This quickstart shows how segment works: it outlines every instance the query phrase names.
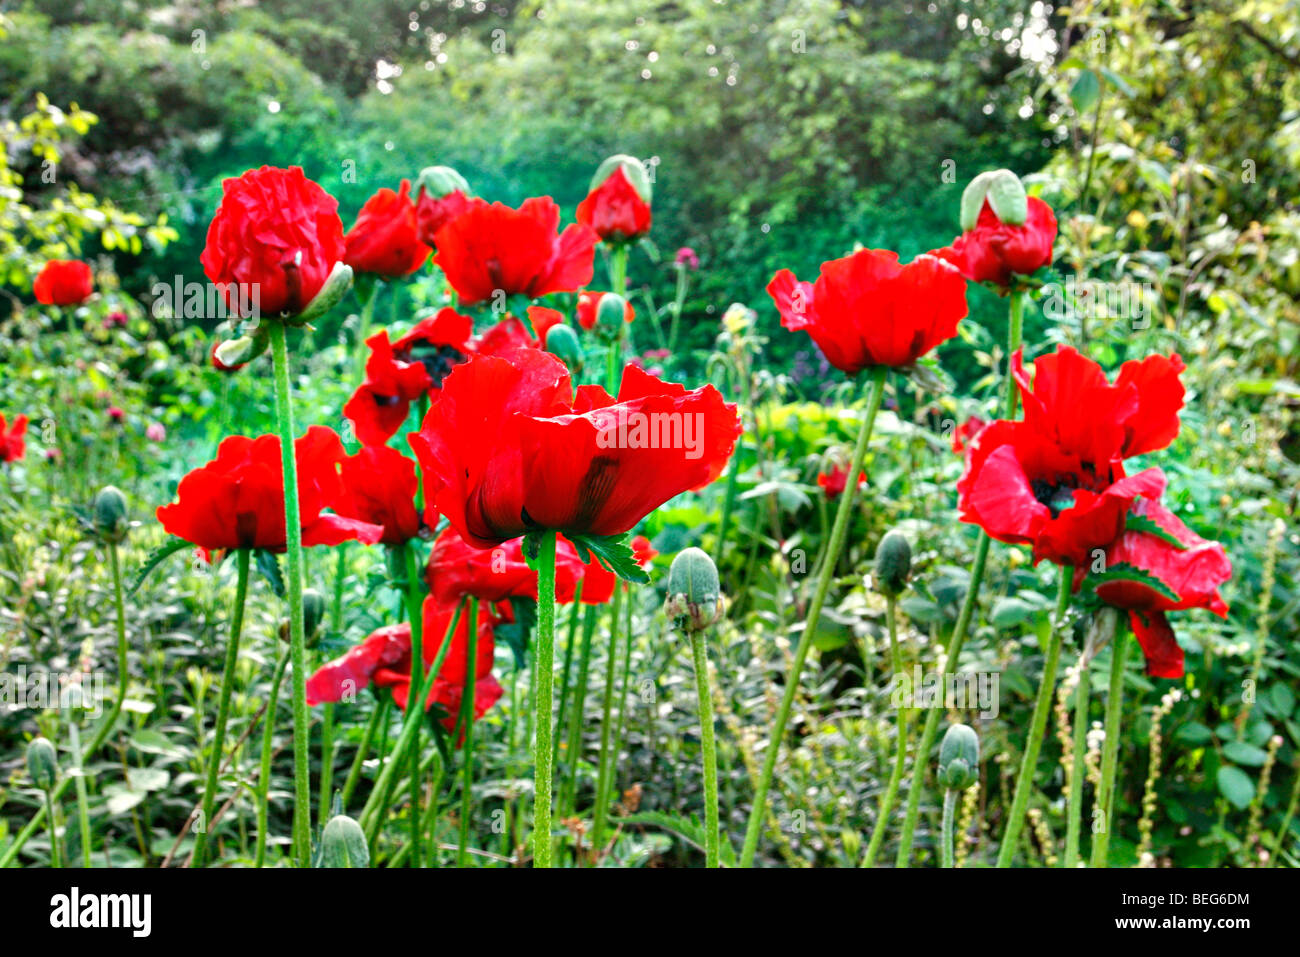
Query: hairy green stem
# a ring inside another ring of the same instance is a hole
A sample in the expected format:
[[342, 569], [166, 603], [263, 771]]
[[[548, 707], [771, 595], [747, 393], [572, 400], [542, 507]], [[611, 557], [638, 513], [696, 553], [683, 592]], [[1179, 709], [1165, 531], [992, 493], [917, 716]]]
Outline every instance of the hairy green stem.
[[[881, 797], [876, 819], [868, 846], [861, 862], [861, 867], [872, 867], [878, 855], [888, 826], [888, 819], [897, 796], [905, 766], [910, 732], [911, 711], [905, 704], [899, 711], [895, 761], [887, 786]], [[887, 597], [886, 616], [890, 644], [892, 668], [895, 676], [901, 676], [906, 680], [903, 668], [902, 658], [896, 632], [896, 598]]]
[[612, 708], [617, 676], [617, 643], [621, 605], [625, 588], [623, 582], [616, 582], [611, 611], [602, 712], [600, 750], [599, 754], [596, 799], [591, 835], [593, 849], [599, 850], [603, 846], [603, 842], [612, 773], [610, 747], [612, 724]]
[[540, 535], [540, 553], [538, 559], [538, 597], [536, 669], [533, 678], [536, 690], [535, 702], [533, 850], [534, 868], [550, 868], [552, 855], [551, 821], [552, 785], [552, 706], [554, 643], [556, 532], [546, 531]]
[[[814, 638], [835, 566], [846, 536], [857, 487], [855, 481], [849, 481], [841, 498], [833, 526], [825, 564], [819, 575], [813, 597], [770, 734], [762, 767], [756, 787], [741, 858], [741, 867], [752, 867], [759, 836], [767, 810], [767, 796], [803, 668]], [[849, 476], [856, 476], [860, 471], [885, 389], [887, 367], [879, 366], [872, 369], [870, 397], [862, 421], [850, 464]]]
[[1108, 846], [1114, 818], [1114, 800], [1122, 715], [1123, 683], [1129, 643], [1128, 629], [1122, 623], [1117, 626], [1113, 639], [1112, 657], [1106, 711], [1100, 783], [1096, 795], [1096, 806], [1101, 812], [1101, 819], [1094, 821], [1090, 867], [1108, 867]]
[[69, 725], [70, 746], [73, 756], [75, 776], [75, 784], [83, 865], [86, 869], [92, 867], [91, 833], [90, 829], [87, 790], [83, 769], [82, 754], [79, 731], [76, 721], [71, 721]]
[[289, 661], [289, 649], [284, 650], [277, 661], [263, 719], [259, 774], [257, 785], [257, 846], [255, 854], [255, 868], [264, 867], [269, 837], [269, 794], [272, 765], [273, 743], [279, 694], [284, 673]]
[[572, 708], [569, 713], [566, 749], [566, 767], [563, 780], [563, 792], [561, 796], [561, 807], [571, 813], [576, 809], [577, 773], [582, 751], [582, 727], [590, 670], [591, 648], [598, 617], [598, 605], [587, 605], [584, 612], [578, 671]]
[[957, 797], [959, 792], [955, 789], [947, 788], [945, 793], [942, 816], [941, 845], [941, 868], [950, 869], [954, 867], [954, 814]]
[[346, 811], [360, 777], [361, 770], [369, 754], [375, 734], [382, 720], [386, 722], [392, 705], [391, 696], [385, 695], [372, 709], [370, 718], [363, 732], [363, 736], [355, 755], [343, 788], [341, 799], [342, 806]]
[[720, 849], [717, 768], [713, 712], [704, 632], [692, 630], [690, 635], [695, 672], [703, 764], [703, 778], [705, 809], [705, 837], [706, 867], [715, 868], [719, 867], [719, 853]]
[[[411, 866], [417, 868], [422, 867], [422, 854], [419, 813], [421, 776], [418, 772], [420, 749], [420, 731], [424, 717], [426, 679], [423, 664], [423, 617], [422, 606], [423, 594], [415, 546], [410, 541], [403, 546], [405, 568], [407, 613], [411, 628], [411, 675], [408, 693], [407, 721], [414, 724], [406, 760], [411, 768], [410, 785], [410, 812]], [[471, 613], [469, 630], [471, 643], [477, 638], [477, 614]], [[471, 600], [471, 608], [476, 610], [476, 601]], [[430, 676], [427, 680], [430, 685], [434, 677]]]
[[220, 768], [223, 756], [225, 736], [238, 656], [247, 593], [251, 553], [249, 548], [236, 549], [237, 582], [228, 643], [224, 662], [212, 748], [208, 763], [202, 802], [200, 829], [197, 834], [190, 866], [197, 869], [203, 866], [212, 819]]
[[469, 604], [470, 625], [466, 655], [467, 665], [461, 704], [461, 721], [464, 737], [462, 752], [463, 774], [457, 867], [466, 867], [469, 863], [469, 842], [472, 801], [475, 694], [477, 677], [477, 641], [478, 599], [471, 596]]
[[1075, 691], [1076, 695], [1072, 744], [1072, 756], [1067, 804], [1068, 815], [1066, 849], [1062, 864], [1066, 868], [1073, 868], [1078, 864], [1085, 771], [1085, 756], [1087, 745], [1087, 733], [1090, 690], [1090, 669], [1085, 652], [1080, 658], [1078, 682]]
[[997, 860], [997, 867], [1009, 867], [1012, 863], [1027, 809], [1046, 723], [1055, 694], [1055, 681], [1065, 620], [1069, 602], [1073, 572], [1069, 566], [1061, 566], [1056, 607], [1044, 653], [1044, 668], [1032, 716], [1006, 829]]

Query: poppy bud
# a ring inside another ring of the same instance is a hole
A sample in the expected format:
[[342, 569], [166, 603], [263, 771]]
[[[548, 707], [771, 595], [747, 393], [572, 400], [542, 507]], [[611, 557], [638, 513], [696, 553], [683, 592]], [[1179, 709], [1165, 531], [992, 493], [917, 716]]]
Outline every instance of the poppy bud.
[[906, 587], [910, 574], [911, 552], [909, 542], [903, 534], [895, 530], [886, 534], [879, 543], [875, 557], [875, 585], [878, 590], [890, 598], [896, 598]]
[[52, 790], [58, 775], [58, 763], [55, 748], [49, 740], [43, 737], [36, 737], [27, 745], [26, 760], [29, 775], [36, 786], [46, 791]]
[[965, 724], [957, 723], [949, 727], [941, 743], [938, 773], [939, 782], [948, 789], [963, 790], [978, 782], [979, 742], [975, 731]]
[[265, 351], [269, 345], [269, 334], [249, 335], [217, 343], [212, 350], [211, 357], [213, 367], [219, 372], [235, 372]]
[[644, 203], [648, 205], [652, 202], [652, 188], [648, 171], [641, 159], [625, 154], [615, 154], [605, 159], [598, 167], [589, 185], [589, 192], [593, 192], [603, 185], [616, 169], [621, 168], [630, 185]]
[[357, 822], [346, 815], [335, 815], [326, 825], [321, 836], [321, 854], [319, 866], [323, 868], [369, 868], [369, 851], [365, 835]]
[[551, 327], [547, 332], [545, 340], [545, 348], [565, 362], [572, 373], [576, 374], [580, 373], [583, 366], [583, 351], [578, 338], [572, 327], [566, 324], [558, 324]]
[[688, 631], [702, 631], [720, 620], [724, 609], [717, 569], [712, 559], [699, 548], [690, 547], [681, 551], [674, 559], [669, 570], [665, 611], [669, 617], [676, 620], [678, 625]]
[[96, 535], [105, 543], [119, 543], [125, 540], [129, 527], [126, 498], [120, 490], [111, 485], [103, 487], [95, 496], [93, 502], [93, 518]]
[[324, 596], [316, 590], [308, 588], [303, 591], [302, 596], [304, 619], [304, 630], [306, 639], [309, 643], [316, 635], [325, 617], [326, 611], [326, 602]]
[[628, 303], [623, 296], [612, 292], [603, 294], [600, 298], [597, 306], [596, 323], [596, 328], [599, 334], [610, 339], [615, 339], [620, 336], [627, 319], [627, 311]]
[[469, 185], [464, 177], [451, 167], [439, 165], [427, 167], [420, 171], [417, 181], [417, 188], [423, 188], [427, 194], [436, 199], [442, 198], [456, 191], [469, 195]]
[[1017, 226], [1024, 225], [1028, 217], [1028, 200], [1026, 192], [1018, 176], [1009, 170], [1001, 169], [982, 173], [975, 177], [964, 190], [961, 202], [960, 223], [963, 233], [975, 228], [982, 208], [986, 200], [999, 220], [1005, 224]]

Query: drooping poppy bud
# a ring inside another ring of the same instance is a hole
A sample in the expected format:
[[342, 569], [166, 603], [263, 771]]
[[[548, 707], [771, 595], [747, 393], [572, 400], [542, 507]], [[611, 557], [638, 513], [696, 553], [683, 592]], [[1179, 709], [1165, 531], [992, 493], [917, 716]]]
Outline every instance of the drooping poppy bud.
[[1000, 169], [979, 174], [965, 188], [961, 199], [960, 226], [963, 231], [969, 231], [975, 228], [983, 205], [987, 201], [994, 215], [1003, 223], [1015, 226], [1023, 225], [1028, 217], [1028, 198], [1021, 180], [1010, 170]]
[[717, 569], [712, 559], [699, 548], [690, 547], [681, 551], [672, 562], [668, 577], [665, 613], [686, 631], [703, 631], [721, 619], [724, 611], [724, 606]]
[[651, 227], [652, 217], [651, 209], [652, 189], [648, 171], [640, 159], [624, 154], [615, 154], [601, 163], [592, 179], [588, 195], [576, 209], [576, 218], [579, 223], [591, 227], [605, 242], [622, 243], [634, 241], [647, 233]]
[[125, 540], [129, 529], [126, 498], [120, 490], [110, 485], [103, 488], [95, 495], [92, 507], [95, 533], [104, 543], [119, 543]]
[[47, 738], [38, 736], [29, 743], [26, 750], [26, 759], [28, 772], [34, 784], [42, 790], [49, 791], [54, 787], [59, 771], [56, 751], [53, 745]]
[[370, 859], [368, 846], [364, 832], [356, 821], [345, 815], [340, 814], [330, 818], [322, 833], [320, 867], [325, 868], [368, 868]]
[[941, 743], [938, 771], [938, 780], [944, 787], [955, 790], [963, 790], [978, 782], [979, 744], [977, 733], [966, 724], [956, 723], [949, 727]]
[[906, 537], [900, 532], [894, 530], [886, 534], [879, 543], [875, 557], [875, 570], [874, 581], [877, 589], [890, 598], [896, 598], [906, 587], [910, 575], [911, 559], [910, 545]]

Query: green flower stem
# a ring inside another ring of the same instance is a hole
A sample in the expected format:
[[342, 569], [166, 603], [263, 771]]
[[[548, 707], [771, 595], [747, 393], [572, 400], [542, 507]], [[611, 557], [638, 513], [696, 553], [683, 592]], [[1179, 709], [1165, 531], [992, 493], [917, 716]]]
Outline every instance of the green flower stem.
[[470, 816], [472, 807], [472, 790], [474, 766], [473, 754], [474, 742], [474, 709], [477, 674], [477, 642], [478, 598], [471, 597], [469, 603], [470, 626], [466, 654], [467, 667], [462, 696], [460, 721], [464, 731], [464, 739], [462, 749], [463, 776], [457, 867], [465, 867], [469, 865]]
[[[909, 863], [924, 782], [924, 774], [921, 768], [933, 748], [944, 707], [929, 708], [917, 748], [917, 769], [910, 782], [899, 847], [895, 862], [897, 867], [907, 867]], [[991, 540], [986, 533], [981, 532], [971, 567], [970, 580], [951, 639], [945, 654], [940, 687], [946, 687], [948, 677], [958, 666], [965, 639], [973, 619], [985, 571]], [[1007, 351], [1007, 370], [1003, 385], [1002, 419], [1012, 420], [1016, 416], [1018, 394], [1016, 382], [1010, 370], [1011, 358], [1021, 345], [1022, 332], [1023, 292], [1017, 289], [1010, 293]]]
[[356, 353], [357, 373], [359, 377], [364, 378], [366, 361], [365, 342], [369, 335], [369, 331], [381, 285], [380, 281], [375, 281], [370, 292], [363, 301], [359, 321], [358, 337], [355, 346]]
[[617, 653], [620, 612], [625, 588], [622, 582], [618, 581], [615, 586], [611, 610], [602, 711], [601, 732], [596, 798], [591, 836], [593, 850], [599, 851], [603, 846], [604, 831], [607, 819], [613, 756], [611, 752], [612, 710], [615, 689], [617, 682]]
[[1062, 565], [1056, 606], [1044, 653], [1044, 668], [1034, 708], [1006, 829], [997, 860], [997, 867], [1003, 868], [1011, 866], [1020, 836], [1033, 784], [1040, 749], [1055, 691], [1055, 682], [1064, 625], [1070, 597], [1073, 569]]
[[690, 637], [692, 647], [696, 684], [703, 762], [703, 778], [705, 809], [705, 837], [706, 867], [715, 868], [719, 867], [719, 853], [720, 843], [717, 775], [717, 767], [712, 700], [708, 669], [708, 659], [704, 632], [692, 630]]
[[1114, 818], [1114, 800], [1122, 717], [1123, 684], [1129, 644], [1128, 629], [1121, 623], [1117, 627], [1114, 635], [1105, 722], [1105, 734], [1102, 758], [1100, 783], [1096, 796], [1096, 806], [1103, 811], [1103, 819], [1094, 825], [1090, 866], [1096, 868], [1108, 867], [1108, 846]]
[[[334, 764], [335, 757], [333, 740], [335, 709], [333, 703], [327, 702], [322, 707], [322, 744], [321, 767], [318, 809], [318, 829], [323, 829], [331, 814]], [[331, 633], [336, 636], [342, 636], [344, 582], [346, 575], [347, 542], [340, 544], [337, 550], [334, 590], [331, 608]]]
[[92, 867], [91, 833], [90, 829], [87, 790], [84, 776], [81, 772], [83, 768], [79, 728], [73, 720], [69, 725], [70, 746], [73, 756], [75, 776], [74, 778], [77, 802], [83, 865], [86, 869]]
[[[358, 821], [366, 832], [369, 843], [374, 846], [382, 826], [406, 757], [416, 736], [424, 712], [420, 704], [425, 699], [413, 695], [414, 689], [409, 689], [406, 716], [397, 742], [392, 751], [392, 755], [383, 768]], [[452, 639], [464, 611], [466, 599], [462, 598], [444, 636], [436, 656], [428, 670], [430, 681], [439, 673], [452, 643]], [[417, 720], [411, 720], [412, 713], [416, 715]]]
[[533, 854], [534, 867], [547, 868], [551, 867], [552, 739], [552, 705], [554, 645], [556, 532], [547, 530], [541, 536], [538, 564], [538, 597], [536, 669], [533, 678], [536, 689], [535, 708]]
[[684, 264], [677, 266], [676, 294], [671, 307], [671, 322], [667, 348], [671, 352], [675, 349], [679, 328], [679, 324], [687, 287], [687, 269]]
[[1087, 740], [1088, 713], [1090, 692], [1090, 665], [1081, 655], [1079, 666], [1079, 677], [1075, 692], [1076, 697], [1074, 718], [1072, 759], [1068, 798], [1068, 815], [1066, 849], [1062, 864], [1066, 868], [1074, 868], [1078, 863], [1081, 826]]
[[369, 755], [375, 734], [381, 722], [386, 723], [392, 706], [391, 696], [385, 695], [373, 708], [346, 779], [342, 793], [341, 802], [344, 809], [348, 807], [360, 777], [362, 768]]
[[[114, 602], [118, 658], [118, 678], [117, 695], [108, 713], [101, 722], [89, 744], [81, 755], [81, 764], [89, 761], [100, 749], [114, 728], [123, 708], [129, 684], [128, 657], [124, 595], [120, 560], [117, 543], [108, 543], [108, 550], [114, 587]], [[38, 808], [31, 821], [24, 826], [0, 855], [0, 870], [10, 866], [28, 840], [42, 827], [47, 815], [47, 807]], [[71, 778], [65, 777], [56, 784], [51, 801], [57, 802], [71, 782]]]
[[1268, 861], [1266, 867], [1271, 868], [1276, 866], [1284, 843], [1290, 831], [1292, 821], [1300, 804], [1300, 770], [1298, 770], [1294, 777], [1288, 804], [1282, 822], [1275, 835], [1270, 849]]
[[598, 617], [598, 605], [589, 605], [585, 607], [577, 677], [573, 703], [569, 713], [566, 749], [567, 766], [563, 780], [564, 788], [561, 798], [561, 808], [572, 814], [576, 807], [577, 771], [582, 755], [582, 726], [590, 669], [591, 648]]
[[625, 243], [619, 243], [611, 249], [609, 262], [611, 283], [611, 291], [626, 298], [626, 279], [629, 254], [629, 246]]
[[[423, 594], [415, 545], [408, 541], [403, 547], [405, 565], [407, 614], [411, 628], [411, 677], [408, 692], [407, 722], [414, 725], [406, 759], [411, 769], [410, 784], [410, 811], [411, 867], [418, 868], [422, 866], [422, 851], [420, 837], [420, 806], [421, 776], [418, 770], [420, 750], [420, 731], [423, 724], [426, 696], [426, 679], [423, 664], [423, 617], [422, 606]], [[477, 632], [477, 615], [472, 613], [470, 620], [470, 641], [474, 642]], [[476, 603], [471, 600], [471, 606], [476, 612]], [[431, 675], [427, 682], [432, 683]]]
[[[570, 610], [566, 644], [561, 676], [561, 685], [557, 717], [557, 727], [563, 728], [567, 727], [566, 715], [570, 690], [572, 667], [577, 635], [577, 629], [581, 614], [580, 601], [583, 581], [579, 580], [576, 585], [575, 593]], [[553, 750], [553, 766], [559, 765], [559, 753], [560, 735], [557, 734]]]
[[57, 833], [58, 828], [54, 802], [54, 788], [47, 788], [45, 794], [46, 818], [48, 822], [48, 833], [50, 845], [50, 859], [52, 868], [57, 869], [62, 867], [60, 851]]
[[291, 648], [294, 773], [293, 841], [295, 859], [299, 867], [310, 867], [311, 845], [310, 823], [309, 720], [305, 687], [307, 667], [302, 600], [303, 582], [303, 554], [289, 366], [285, 324], [273, 320], [269, 325], [274, 367], [277, 429], [280, 437], [285, 510], [287, 573], [286, 579]]
[[[632, 649], [634, 637], [633, 622], [635, 604], [629, 591], [625, 612], [622, 664], [620, 668], [619, 699], [620, 704], [613, 745], [613, 759], [616, 764], [622, 752], [627, 716], [627, 702], [630, 689], [630, 670]], [[617, 773], [611, 775], [611, 783], [616, 785]]]
[[948, 787], [945, 792], [942, 817], [941, 848], [941, 867], [949, 869], [954, 868], [954, 812], [959, 791]]
[[273, 741], [276, 723], [276, 715], [282, 681], [289, 659], [289, 649], [282, 652], [276, 665], [263, 719], [259, 777], [257, 783], [257, 844], [254, 867], [259, 868], [264, 867], [269, 837], [269, 793], [272, 768]]
[[[881, 797], [876, 819], [868, 846], [861, 862], [862, 867], [873, 867], [887, 829], [889, 816], [897, 796], [905, 766], [910, 733], [911, 713], [909, 708], [901, 707], [899, 714], [895, 761], [886, 789]], [[892, 667], [895, 675], [904, 675], [902, 658], [896, 632], [896, 599], [890, 596], [887, 600], [886, 615], [890, 646]]]
[[251, 549], [236, 549], [237, 575], [236, 593], [232, 613], [230, 632], [223, 669], [211, 755], [208, 762], [202, 804], [201, 827], [196, 836], [191, 866], [198, 869], [203, 866], [212, 819], [220, 768], [223, 756], [225, 736], [238, 656], [248, 585]]
[[[759, 836], [767, 810], [767, 796], [803, 668], [811, 647], [836, 563], [846, 536], [857, 488], [857, 482], [849, 481], [841, 497], [831, 534], [826, 563], [820, 572], [808, 613], [770, 734], [763, 765], [756, 787], [741, 858], [741, 867], [752, 867]], [[871, 390], [867, 408], [864, 414], [850, 464], [849, 476], [856, 476], [860, 471], [885, 389], [888, 367], [877, 366], [871, 372]]]

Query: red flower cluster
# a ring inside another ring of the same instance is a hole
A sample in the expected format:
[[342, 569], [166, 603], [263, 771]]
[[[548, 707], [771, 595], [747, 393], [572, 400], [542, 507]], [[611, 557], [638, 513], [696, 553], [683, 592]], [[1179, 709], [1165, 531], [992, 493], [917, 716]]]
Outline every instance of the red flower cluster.
[[591, 228], [606, 242], [627, 242], [645, 235], [651, 229], [652, 215], [650, 207], [637, 191], [620, 165], [578, 205], [576, 212], [577, 222]]
[[991, 282], [1006, 289], [1011, 283], [1013, 275], [1029, 275], [1051, 262], [1053, 245], [1057, 232], [1057, 221], [1051, 208], [1038, 197], [1028, 197], [1028, 217], [1024, 224], [1017, 226], [1002, 222], [994, 212], [989, 202], [985, 200], [974, 228], [957, 237], [950, 247], [935, 250], [933, 254], [955, 265], [968, 279], [978, 282]]
[[406, 276], [418, 270], [429, 257], [431, 249], [420, 239], [417, 222], [417, 211], [409, 196], [410, 182], [403, 178], [398, 193], [383, 187], [370, 197], [363, 206], [353, 227], [346, 233], [344, 261], [358, 273], [368, 273], [390, 278]]
[[[279, 438], [271, 434], [252, 439], [235, 435], [222, 440], [215, 460], [187, 474], [179, 483], [177, 503], [160, 507], [156, 514], [164, 529], [207, 552], [244, 548], [283, 552], [286, 547], [283, 473]], [[337, 503], [343, 493], [339, 469], [346, 453], [338, 436], [328, 428], [313, 425], [295, 444], [302, 539], [304, 546], [336, 545], [353, 539], [371, 545], [381, 540], [386, 530], [376, 524], [323, 512]]]
[[45, 264], [33, 282], [33, 292], [38, 302], [47, 305], [64, 306], [81, 304], [93, 294], [93, 275], [90, 265], [74, 260], [51, 260]]
[[478, 356], [449, 375], [418, 432], [409, 437], [433, 493], [433, 503], [470, 544], [488, 548], [537, 529], [602, 536], [625, 533], [653, 509], [679, 493], [712, 482], [726, 465], [741, 429], [736, 410], [710, 386], [691, 391], [627, 367], [617, 400], [597, 386], [580, 386], [575, 399], [567, 368], [551, 354], [536, 350], [519, 350], [502, 357]]
[[[257, 289], [261, 315], [300, 314], [321, 289], [336, 264], [344, 259], [345, 243], [336, 200], [297, 167], [286, 169], [264, 166], [223, 182], [223, 197], [210, 226], [200, 260], [209, 279], [225, 287], [236, 283], [246, 290]], [[225, 289], [226, 301], [241, 301], [237, 290]]]
[[559, 233], [560, 209], [550, 197], [528, 198], [517, 210], [503, 204], [471, 199], [467, 209], [437, 231], [435, 261], [466, 306], [489, 301], [497, 294], [535, 298], [554, 292], [571, 292], [584, 286], [592, 279], [596, 232], [585, 226], [573, 223]]
[[[368, 686], [390, 689], [399, 708], [406, 709], [410, 685], [411, 659], [411, 627], [406, 623], [378, 629], [357, 646], [317, 670], [306, 682], [308, 704], [313, 706], [325, 702], [336, 702], [351, 698]], [[449, 732], [454, 729], [470, 668], [468, 662], [469, 614], [462, 611], [446, 657], [428, 692], [425, 704], [426, 711], [438, 703], [447, 713], [441, 723]], [[503, 690], [491, 672], [495, 649], [494, 628], [499, 622], [488, 605], [479, 608], [476, 658], [473, 669], [474, 689], [474, 720], [481, 718], [502, 695]], [[422, 655], [427, 670], [437, 657], [456, 610], [456, 604], [440, 605], [430, 596], [425, 599], [423, 610]]]
[[25, 454], [25, 435], [29, 419], [24, 415], [19, 415], [14, 419], [12, 427], [8, 428], [4, 414], [0, 414], [0, 464], [13, 462], [22, 459]]
[[1032, 387], [1019, 350], [1013, 358], [1013, 368], [1025, 410], [1024, 421], [997, 420], [981, 430], [970, 448], [964, 474], [958, 485], [961, 519], [981, 526], [991, 537], [1005, 542], [1032, 545], [1034, 562], [1046, 559], [1061, 565], [1080, 566], [1089, 562], [1095, 549], [1104, 549], [1121, 533], [1129, 506], [1138, 495], [1158, 499], [1164, 487], [1164, 475], [1155, 468], [1128, 477], [1122, 464], [1126, 458], [1166, 447], [1177, 434], [1184, 390], [1178, 377], [1184, 366], [1178, 355], [1126, 362], [1112, 386], [1099, 366], [1069, 346], [1037, 359]]
[[959, 321], [967, 315], [966, 284], [958, 269], [933, 256], [920, 256], [907, 265], [899, 264], [897, 252], [863, 249], [848, 257], [823, 263], [816, 283], [800, 282], [788, 268], [778, 271], [767, 287], [788, 330], [807, 332], [833, 366], [851, 376], [870, 366], [906, 367], [955, 334]]

